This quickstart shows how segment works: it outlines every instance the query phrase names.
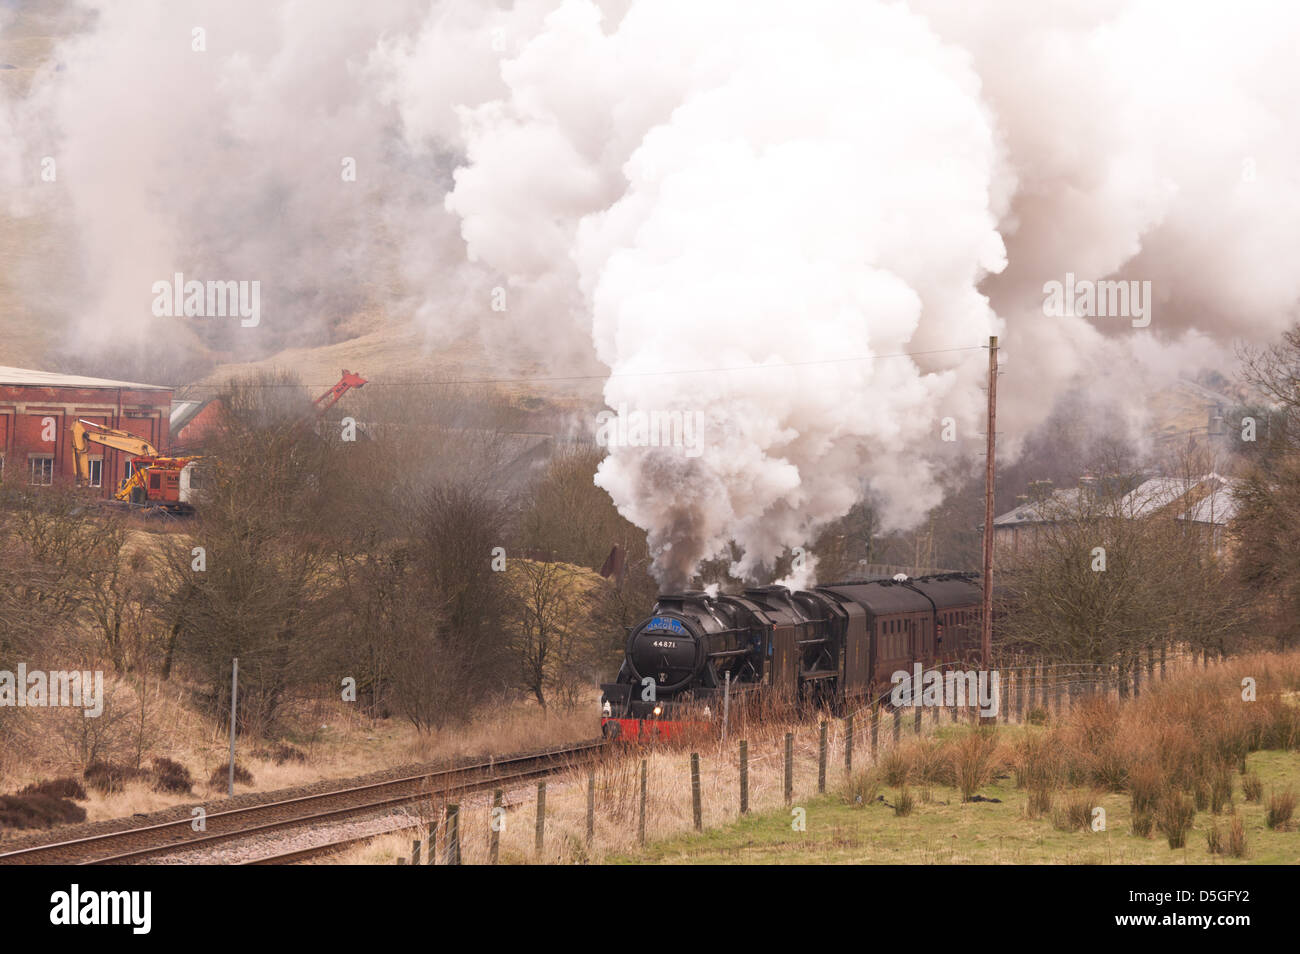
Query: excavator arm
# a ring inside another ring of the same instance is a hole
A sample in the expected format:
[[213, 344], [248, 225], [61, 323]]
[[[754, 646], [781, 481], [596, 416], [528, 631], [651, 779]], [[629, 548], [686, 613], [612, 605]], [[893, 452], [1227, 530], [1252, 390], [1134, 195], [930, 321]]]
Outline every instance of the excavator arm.
[[89, 479], [89, 451], [91, 443], [122, 451], [136, 457], [157, 457], [158, 451], [148, 441], [120, 430], [109, 428], [94, 422], [77, 419], [72, 424], [72, 446], [77, 484], [80, 485]]
[[327, 411], [351, 389], [359, 389], [368, 383], [366, 379], [353, 372], [343, 369], [340, 381], [314, 401], [318, 417]]

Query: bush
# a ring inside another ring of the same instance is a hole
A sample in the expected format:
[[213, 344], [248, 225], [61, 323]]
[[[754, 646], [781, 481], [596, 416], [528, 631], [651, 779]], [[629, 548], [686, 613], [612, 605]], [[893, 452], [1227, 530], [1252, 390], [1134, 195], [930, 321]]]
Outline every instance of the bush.
[[1156, 814], [1156, 824], [1161, 833], [1165, 835], [1171, 849], [1184, 848], [1187, 833], [1192, 827], [1196, 812], [1195, 804], [1192, 798], [1180, 792], [1169, 791], [1161, 798]]
[[1224, 847], [1223, 837], [1217, 824], [1213, 824], [1206, 832], [1207, 850], [1212, 855], [1224, 854]]
[[1053, 794], [1050, 788], [1043, 787], [1030, 789], [1026, 810], [1027, 815], [1031, 818], [1037, 818], [1051, 811], [1053, 803]]
[[1089, 830], [1091, 826], [1092, 807], [1095, 800], [1088, 796], [1075, 793], [1067, 797], [1064, 806], [1054, 814], [1053, 821], [1054, 827], [1061, 831], [1070, 831]]
[[[213, 771], [208, 780], [209, 786], [226, 786], [229, 779], [229, 761]], [[254, 785], [254, 779], [251, 773], [236, 761], [234, 769], [234, 780], [238, 783], [246, 785]]]
[[915, 802], [914, 797], [906, 787], [900, 788], [900, 790], [894, 805], [895, 815], [901, 817], [910, 815], [914, 808]]
[[864, 807], [877, 801], [881, 787], [881, 782], [879, 774], [875, 769], [855, 772], [846, 783], [844, 793], [845, 800], [851, 805]]
[[1262, 800], [1264, 787], [1261, 779], [1255, 773], [1251, 773], [1244, 776], [1242, 780], [1242, 790], [1243, 796], [1247, 802], [1256, 802]]
[[1267, 807], [1265, 820], [1268, 828], [1273, 830], [1286, 831], [1290, 829], [1290, 821], [1294, 812], [1296, 798], [1293, 790], [1289, 788], [1281, 792], [1275, 792], [1270, 795]]
[[888, 750], [880, 760], [879, 765], [882, 776], [887, 785], [891, 787], [904, 787], [911, 776], [912, 768], [911, 762], [901, 748], [896, 747]]
[[16, 829], [42, 829], [61, 824], [86, 821], [86, 811], [68, 799], [37, 793], [22, 795], [0, 795], [0, 826]]
[[1246, 839], [1243, 822], [1239, 816], [1235, 816], [1230, 820], [1227, 851], [1230, 856], [1237, 858], [1244, 858], [1246, 853]]
[[185, 766], [173, 760], [164, 757], [160, 757], [153, 760], [153, 768], [155, 777], [153, 787], [154, 791], [181, 794], [190, 794], [193, 783], [191, 774]]
[[307, 760], [307, 755], [299, 749], [288, 743], [280, 743], [269, 749], [259, 749], [253, 754], [258, 758], [273, 762], [276, 765], [282, 765], [291, 762], [304, 764]]
[[1033, 790], [1054, 787], [1062, 776], [1062, 767], [1057, 740], [1049, 734], [1031, 733], [1021, 739], [1017, 747], [1014, 765], [1017, 787]]
[[1219, 814], [1225, 810], [1231, 808], [1233, 800], [1233, 768], [1231, 764], [1220, 762], [1211, 778], [1210, 799], [1210, 807], [1214, 814]]
[[920, 739], [915, 742], [911, 749], [911, 758], [912, 774], [916, 780], [929, 784], [949, 784], [952, 779], [949, 754], [945, 745], [934, 739]]
[[24, 795], [39, 794], [57, 798], [85, 800], [87, 796], [85, 789], [75, 778], [65, 777], [29, 784], [17, 794]]
[[1164, 789], [1163, 778], [1158, 767], [1147, 762], [1139, 760], [1130, 771], [1128, 779], [1131, 809], [1135, 818], [1140, 814], [1153, 814], [1158, 804]]
[[86, 767], [83, 774], [86, 784], [91, 788], [104, 794], [109, 794], [122, 791], [127, 782], [147, 779], [150, 773], [144, 770], [106, 761], [95, 761]]
[[1194, 785], [1191, 793], [1193, 797], [1196, 810], [1202, 812], [1208, 810], [1210, 806], [1210, 785], [1202, 779], [1197, 781]]
[[1131, 827], [1133, 835], [1137, 837], [1148, 838], [1152, 835], [1155, 825], [1155, 816], [1153, 811], [1149, 810], [1143, 810], [1133, 814], [1131, 822]]
[[992, 732], [974, 729], [956, 743], [950, 755], [951, 772], [965, 802], [969, 802], [980, 788], [992, 781], [996, 766], [997, 738]]

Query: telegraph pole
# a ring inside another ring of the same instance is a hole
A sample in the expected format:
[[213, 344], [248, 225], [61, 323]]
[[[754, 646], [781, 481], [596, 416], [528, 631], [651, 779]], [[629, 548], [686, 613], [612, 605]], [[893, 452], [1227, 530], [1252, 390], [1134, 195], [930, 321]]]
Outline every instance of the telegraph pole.
[[995, 471], [996, 391], [998, 368], [998, 336], [989, 336], [989, 377], [988, 386], [985, 515], [983, 542], [982, 585], [982, 618], [981, 647], [983, 668], [987, 671], [991, 666], [993, 539]]

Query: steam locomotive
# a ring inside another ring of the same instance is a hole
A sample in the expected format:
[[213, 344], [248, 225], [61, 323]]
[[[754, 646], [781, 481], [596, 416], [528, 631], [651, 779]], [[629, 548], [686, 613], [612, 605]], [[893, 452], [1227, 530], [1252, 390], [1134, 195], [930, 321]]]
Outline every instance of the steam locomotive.
[[969, 661], [977, 657], [980, 643], [981, 589], [975, 574], [953, 573], [920, 577], [852, 581], [820, 585], [806, 591], [792, 591], [781, 585], [751, 588], [738, 595], [711, 596], [702, 591], [660, 595], [649, 617], [630, 629], [623, 662], [615, 682], [602, 685], [602, 732], [609, 738], [671, 737], [687, 726], [720, 713], [725, 688], [733, 695], [732, 703], [756, 694], [797, 707], [827, 707], [837, 713], [876, 698], [891, 682], [892, 674], [921, 662], [926, 668]]

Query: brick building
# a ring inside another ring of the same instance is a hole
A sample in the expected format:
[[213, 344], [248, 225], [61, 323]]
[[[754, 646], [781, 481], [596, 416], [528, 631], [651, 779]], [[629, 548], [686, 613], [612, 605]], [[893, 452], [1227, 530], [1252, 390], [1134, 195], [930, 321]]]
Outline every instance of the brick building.
[[[70, 429], [73, 420], [79, 418], [124, 431], [148, 441], [164, 454], [169, 446], [169, 421], [173, 390], [167, 387], [0, 366], [0, 479], [38, 485], [75, 481]], [[130, 457], [121, 451], [94, 446], [90, 459], [90, 485], [99, 488], [100, 495], [108, 497], [126, 475]]]

